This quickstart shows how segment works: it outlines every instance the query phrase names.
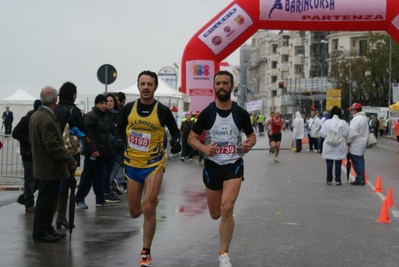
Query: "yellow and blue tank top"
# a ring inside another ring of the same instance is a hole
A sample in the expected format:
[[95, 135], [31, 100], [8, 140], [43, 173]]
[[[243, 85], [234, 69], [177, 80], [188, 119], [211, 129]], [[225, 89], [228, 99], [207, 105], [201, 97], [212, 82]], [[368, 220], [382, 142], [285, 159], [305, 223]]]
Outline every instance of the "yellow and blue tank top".
[[141, 116], [137, 110], [137, 101], [134, 102], [131, 112], [128, 117], [126, 130], [127, 142], [127, 148], [125, 152], [125, 158], [124, 163], [128, 166], [139, 168], [148, 168], [159, 165], [160, 162], [165, 160], [164, 155], [164, 135], [165, 131], [159, 120], [157, 111], [159, 102], [155, 104], [153, 109], [148, 116]]

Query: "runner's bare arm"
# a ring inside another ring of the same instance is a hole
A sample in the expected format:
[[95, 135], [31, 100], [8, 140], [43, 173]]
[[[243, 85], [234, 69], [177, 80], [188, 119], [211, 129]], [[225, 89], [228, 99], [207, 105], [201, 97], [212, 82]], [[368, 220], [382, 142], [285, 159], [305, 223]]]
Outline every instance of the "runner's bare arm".
[[255, 133], [251, 133], [253, 134], [248, 135], [246, 140], [243, 142], [242, 147], [242, 152], [244, 153], [248, 153], [251, 149], [256, 143], [256, 137]]
[[198, 138], [200, 136], [192, 131], [190, 133], [187, 141], [190, 146], [194, 149], [203, 152], [205, 155], [210, 156], [214, 156], [216, 153], [216, 142], [214, 142], [208, 146], [205, 145], [200, 142]]

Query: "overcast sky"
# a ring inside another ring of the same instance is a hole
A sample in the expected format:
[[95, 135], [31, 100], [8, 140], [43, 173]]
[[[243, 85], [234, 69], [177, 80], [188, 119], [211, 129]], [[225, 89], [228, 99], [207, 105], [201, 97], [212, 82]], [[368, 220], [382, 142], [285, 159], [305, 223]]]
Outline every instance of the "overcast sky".
[[[78, 88], [78, 95], [94, 95], [104, 92], [105, 86], [97, 80], [97, 69], [105, 63], [113, 65], [119, 73], [116, 81], [107, 87], [109, 91], [116, 91], [127, 88], [135, 83], [138, 74], [143, 70], [148, 69], [157, 72], [164, 66], [172, 66], [175, 61], [179, 66], [183, 51], [190, 38], [211, 19], [229, 4], [232, 0], [70, 0], [66, 1], [48, 0], [0, 0], [0, 100], [22, 88], [35, 97], [39, 97], [40, 89], [46, 85], [51, 85], [58, 89], [66, 80], [76, 84]], [[239, 64], [239, 52], [237, 51], [226, 59], [232, 65]]]

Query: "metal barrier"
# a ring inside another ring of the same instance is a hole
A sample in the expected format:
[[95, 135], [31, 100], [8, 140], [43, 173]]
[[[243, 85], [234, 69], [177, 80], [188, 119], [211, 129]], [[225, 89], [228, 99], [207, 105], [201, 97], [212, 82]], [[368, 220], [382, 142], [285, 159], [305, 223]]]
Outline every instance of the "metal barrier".
[[4, 146], [0, 150], [0, 177], [14, 178], [23, 179], [24, 172], [21, 158], [20, 151], [19, 142], [10, 136], [8, 135], [1, 134], [0, 139]]

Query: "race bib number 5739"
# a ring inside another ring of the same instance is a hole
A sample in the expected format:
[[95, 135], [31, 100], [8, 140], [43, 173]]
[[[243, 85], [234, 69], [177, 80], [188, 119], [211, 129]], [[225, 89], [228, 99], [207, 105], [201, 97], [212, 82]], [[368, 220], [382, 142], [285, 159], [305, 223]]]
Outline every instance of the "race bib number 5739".
[[140, 133], [132, 131], [131, 130], [129, 137], [129, 142], [128, 140], [129, 146], [133, 149], [135, 149], [141, 151], [148, 152], [150, 144], [151, 135], [150, 134]]

